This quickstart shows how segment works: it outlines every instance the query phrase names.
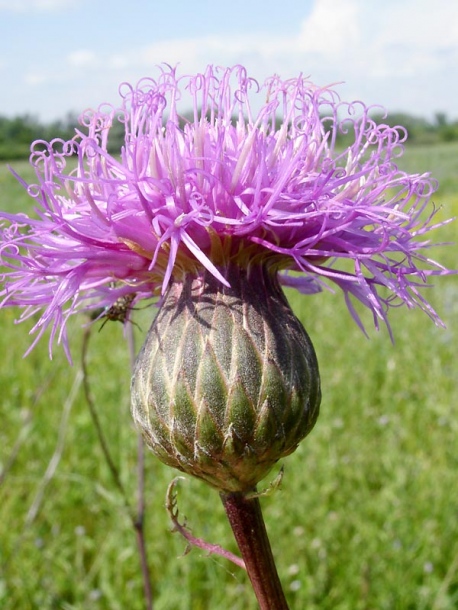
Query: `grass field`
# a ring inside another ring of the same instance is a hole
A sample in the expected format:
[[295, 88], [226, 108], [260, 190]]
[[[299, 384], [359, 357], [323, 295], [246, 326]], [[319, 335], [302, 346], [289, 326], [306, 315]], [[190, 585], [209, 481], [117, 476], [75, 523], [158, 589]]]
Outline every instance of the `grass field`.
[[[396, 342], [392, 345], [386, 332], [371, 331], [368, 341], [352, 321], [338, 293], [304, 297], [288, 292], [293, 307], [313, 339], [321, 366], [323, 393], [322, 412], [315, 430], [285, 462], [285, 474], [281, 490], [261, 501], [280, 575], [292, 610], [453, 610], [458, 608], [458, 402], [457, 398], [458, 278], [439, 279], [429, 298], [447, 324], [447, 330], [436, 328], [421, 311], [393, 310], [391, 319]], [[26, 325], [14, 326], [14, 311], [0, 311], [2, 365], [0, 369], [0, 609], [5, 610], [140, 610], [144, 608], [141, 573], [134, 532], [122, 498], [113, 481], [98, 441], [81, 384], [81, 320], [71, 326], [74, 366], [70, 367], [59, 349], [50, 362], [45, 340], [25, 359], [21, 358], [30, 341]], [[257, 606], [245, 573], [226, 561], [195, 549], [185, 556], [186, 542], [172, 531], [164, 506], [166, 487], [176, 473], [146, 454], [146, 539], [156, 610], [254, 610]], [[129, 358], [120, 323], [107, 323], [101, 332], [92, 332], [88, 356], [91, 386], [95, 404], [122, 482], [135, 509], [137, 441], [129, 413]], [[194, 535], [237, 551], [217, 493], [189, 478], [179, 486], [179, 507]], [[449, 144], [430, 148], [409, 148], [402, 163], [410, 170], [431, 170], [443, 183], [436, 197], [442, 219], [458, 213], [458, 146]], [[26, 209], [29, 202], [4, 167], [0, 169], [0, 209]], [[439, 248], [434, 255], [446, 265], [457, 268], [456, 247]], [[453, 223], [439, 231], [437, 241], [458, 241], [458, 223]], [[152, 309], [137, 312], [137, 324], [146, 332]], [[26, 164], [14, 163], [20, 173], [27, 174]], [[143, 333], [135, 327], [137, 346]]]

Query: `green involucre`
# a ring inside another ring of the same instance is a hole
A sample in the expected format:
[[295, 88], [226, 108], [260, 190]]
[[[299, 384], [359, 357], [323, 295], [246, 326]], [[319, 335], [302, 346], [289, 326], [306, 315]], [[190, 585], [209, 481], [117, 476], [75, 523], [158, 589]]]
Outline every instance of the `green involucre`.
[[318, 415], [321, 394], [317, 360], [309, 337], [289, 306], [277, 282], [276, 273], [261, 265], [245, 268], [230, 264], [220, 270], [231, 284], [229, 289], [205, 270], [198, 276], [189, 274], [172, 282], [137, 360], [132, 381], [132, 410], [134, 418], [152, 451], [165, 463], [205, 480], [223, 492], [252, 490], [279, 459], [291, 453], [312, 428]]

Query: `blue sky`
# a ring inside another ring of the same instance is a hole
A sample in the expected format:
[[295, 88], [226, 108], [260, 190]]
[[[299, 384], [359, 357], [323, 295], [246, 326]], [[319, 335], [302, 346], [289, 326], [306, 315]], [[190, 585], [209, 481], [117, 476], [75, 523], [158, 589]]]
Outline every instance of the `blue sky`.
[[453, 0], [264, 0], [257, 2], [246, 0], [188, 0], [0, 0], [0, 115], [12, 116], [29, 113], [45, 120], [63, 117], [69, 111], [79, 112], [104, 101], [117, 102], [117, 87], [123, 81], [135, 82], [143, 76], [154, 74], [154, 66], [159, 63], [180, 64], [184, 73], [200, 71], [209, 63], [224, 65], [243, 63], [253, 77], [261, 81], [274, 72], [286, 78], [302, 73], [319, 85], [344, 82], [336, 88], [346, 101], [358, 99], [370, 104], [379, 103], [392, 111], [404, 111], [430, 118], [438, 111], [446, 112], [450, 118], [458, 119], [458, 1]]

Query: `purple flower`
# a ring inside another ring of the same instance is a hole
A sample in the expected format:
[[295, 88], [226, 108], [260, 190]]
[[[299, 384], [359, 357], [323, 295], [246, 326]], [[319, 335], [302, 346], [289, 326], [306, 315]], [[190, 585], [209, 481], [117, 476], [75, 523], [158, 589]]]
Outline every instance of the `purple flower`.
[[[343, 292], [348, 307], [357, 324], [362, 325], [352, 301], [356, 299], [373, 311], [375, 324], [386, 319], [388, 307], [403, 303], [410, 307], [419, 306], [439, 325], [441, 320], [419, 292], [431, 276], [449, 273], [446, 269], [422, 253], [431, 245], [426, 235], [433, 227], [434, 207], [428, 202], [437, 185], [429, 176], [400, 172], [394, 160], [402, 154], [405, 130], [375, 123], [362, 103], [343, 104], [332, 89], [317, 87], [301, 77], [284, 81], [274, 75], [261, 88], [241, 66], [221, 70], [210, 66], [204, 74], [178, 77], [174, 68], [161, 68], [157, 79], [144, 79], [135, 87], [125, 84], [121, 88], [122, 106], [118, 109], [104, 106], [82, 115], [75, 137], [69, 141], [34, 142], [30, 160], [36, 172], [38, 183], [24, 186], [35, 201], [34, 215], [0, 213], [2, 224], [0, 246], [1, 262], [7, 271], [2, 275], [1, 306], [23, 306], [22, 321], [40, 312], [32, 331], [37, 333], [35, 343], [49, 326], [51, 347], [55, 338], [68, 350], [66, 322], [73, 313], [112, 307], [120, 297], [147, 299], [165, 292], [171, 277], [205, 268], [223, 283], [228, 283], [217, 267], [229, 259], [241, 265], [260, 260], [279, 269], [281, 283], [310, 294], [335, 283]], [[126, 134], [120, 155], [109, 154], [110, 132], [121, 122]], [[345, 149], [336, 140], [342, 135], [353, 142]], [[190, 114], [181, 116], [178, 109], [189, 101]]]

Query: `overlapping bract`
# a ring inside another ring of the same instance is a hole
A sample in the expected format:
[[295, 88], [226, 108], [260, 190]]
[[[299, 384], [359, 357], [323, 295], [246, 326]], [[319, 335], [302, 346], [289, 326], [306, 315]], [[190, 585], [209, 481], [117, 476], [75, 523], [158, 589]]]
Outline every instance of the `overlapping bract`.
[[225, 286], [208, 271], [196, 276], [188, 274], [184, 281], [172, 282], [135, 363], [131, 389], [133, 418], [153, 453], [164, 463], [204, 480], [224, 492], [252, 490], [279, 459], [292, 453], [313, 427], [318, 416], [321, 394], [317, 358], [309, 337], [289, 307], [275, 275], [262, 265], [253, 265], [247, 271], [235, 263], [224, 267], [224, 274], [232, 286]]
[[[246, 266], [252, 257], [276, 257], [282, 283], [311, 294], [332, 282], [342, 289], [353, 317], [360, 324], [351, 296], [373, 310], [375, 323], [385, 319], [389, 305], [402, 303], [423, 308], [437, 324], [441, 322], [419, 291], [431, 275], [448, 272], [421, 252], [429, 243], [425, 234], [434, 227], [429, 202], [436, 183], [426, 174], [412, 175], [399, 171], [394, 161], [402, 153], [404, 130], [375, 123], [362, 103], [343, 104], [331, 89], [320, 89], [301, 77], [285, 81], [273, 76], [261, 88], [241, 66], [221, 70], [209, 66], [204, 74], [179, 77], [171, 67], [160, 68], [157, 80], [144, 79], [135, 87], [123, 84], [121, 108], [103, 107], [83, 115], [73, 141], [34, 142], [31, 157], [38, 183], [26, 187], [35, 203], [34, 215], [1, 213], [2, 227], [0, 250], [3, 267], [2, 305], [24, 306], [23, 319], [41, 313], [33, 328], [38, 338], [51, 326], [50, 349], [56, 335], [68, 351], [65, 329], [69, 316], [81, 310], [111, 306], [120, 297], [135, 293], [137, 301], [164, 292], [172, 276], [205, 268], [223, 283], [228, 282], [217, 269], [227, 256]], [[110, 134], [119, 121], [125, 127], [125, 141], [119, 156], [108, 153]], [[353, 143], [341, 149], [336, 141], [342, 134]], [[189, 115], [180, 114], [180, 107], [192, 109]]]

